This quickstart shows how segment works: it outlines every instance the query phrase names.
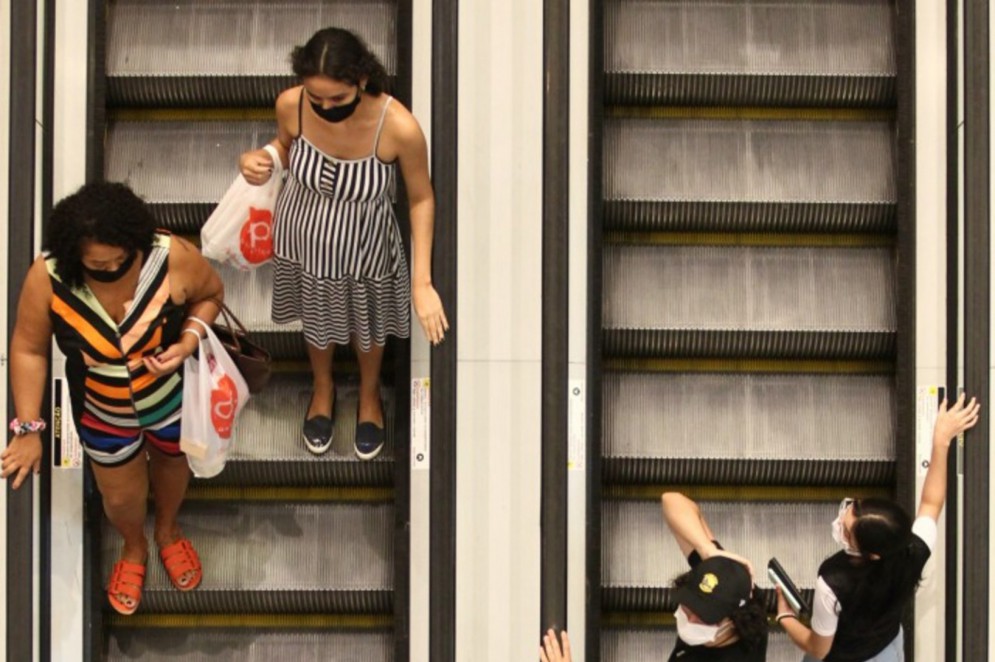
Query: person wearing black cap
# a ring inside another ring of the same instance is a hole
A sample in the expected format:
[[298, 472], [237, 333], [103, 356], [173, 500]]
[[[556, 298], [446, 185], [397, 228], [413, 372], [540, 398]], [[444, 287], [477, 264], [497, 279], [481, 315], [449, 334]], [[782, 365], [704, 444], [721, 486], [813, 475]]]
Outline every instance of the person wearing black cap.
[[752, 565], [745, 558], [724, 550], [715, 538], [694, 501], [679, 493], [664, 493], [662, 497], [663, 515], [683, 555], [687, 558], [692, 570], [674, 580], [678, 639], [669, 658], [669, 662], [763, 662], [766, 658], [768, 630], [765, 608], [758, 592], [754, 591]]

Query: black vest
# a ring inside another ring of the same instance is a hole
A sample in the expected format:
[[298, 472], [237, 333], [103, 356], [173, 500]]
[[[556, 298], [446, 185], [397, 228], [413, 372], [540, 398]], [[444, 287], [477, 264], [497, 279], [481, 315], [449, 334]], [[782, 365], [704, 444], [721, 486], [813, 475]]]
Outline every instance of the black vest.
[[[819, 574], [834, 592], [840, 604], [838, 625], [829, 654], [824, 658], [825, 662], [863, 662], [872, 658], [886, 648], [898, 635], [907, 602], [897, 598], [889, 602], [882, 608], [870, 613], [856, 604], [856, 589], [874, 569], [874, 562], [868, 562], [840, 551], [824, 561], [820, 567]], [[890, 592], [896, 596], [905, 595], [918, 582], [923, 568], [930, 555], [929, 547], [917, 536], [913, 535], [908, 550], [911, 560], [906, 576], [898, 580]]]

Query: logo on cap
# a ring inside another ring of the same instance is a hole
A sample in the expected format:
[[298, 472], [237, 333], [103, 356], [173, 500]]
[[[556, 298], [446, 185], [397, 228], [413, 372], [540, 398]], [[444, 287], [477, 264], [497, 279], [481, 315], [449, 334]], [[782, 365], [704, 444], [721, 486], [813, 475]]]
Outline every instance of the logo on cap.
[[698, 588], [705, 594], [711, 594], [719, 584], [719, 581], [716, 575], [712, 573], [707, 573], [703, 576]]

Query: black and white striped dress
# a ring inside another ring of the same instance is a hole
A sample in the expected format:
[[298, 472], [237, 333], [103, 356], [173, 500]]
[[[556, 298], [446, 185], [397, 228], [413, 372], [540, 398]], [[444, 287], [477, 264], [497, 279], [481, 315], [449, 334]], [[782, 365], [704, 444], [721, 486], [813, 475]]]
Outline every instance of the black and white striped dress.
[[387, 335], [408, 337], [410, 324], [410, 283], [400, 230], [392, 206], [395, 166], [382, 161], [375, 155], [391, 97], [386, 98], [370, 156], [352, 160], [337, 159], [320, 151], [302, 134], [293, 140], [289, 152], [288, 176], [278, 200], [274, 224], [274, 282], [272, 320], [280, 325], [301, 319], [307, 343], [322, 349], [332, 344], [348, 344], [354, 336], [363, 351], [369, 351], [373, 345], [385, 345]]

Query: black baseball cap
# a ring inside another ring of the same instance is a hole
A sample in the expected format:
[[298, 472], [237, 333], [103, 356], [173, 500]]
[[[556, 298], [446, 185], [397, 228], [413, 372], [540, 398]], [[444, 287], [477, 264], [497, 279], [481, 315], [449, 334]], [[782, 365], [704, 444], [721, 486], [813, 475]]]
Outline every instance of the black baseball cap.
[[733, 611], [746, 605], [752, 591], [752, 581], [748, 570], [744, 565], [727, 557], [715, 556], [699, 563], [693, 568], [686, 582], [676, 590], [675, 597], [678, 604], [686, 606], [706, 624], [715, 624], [730, 616]]

